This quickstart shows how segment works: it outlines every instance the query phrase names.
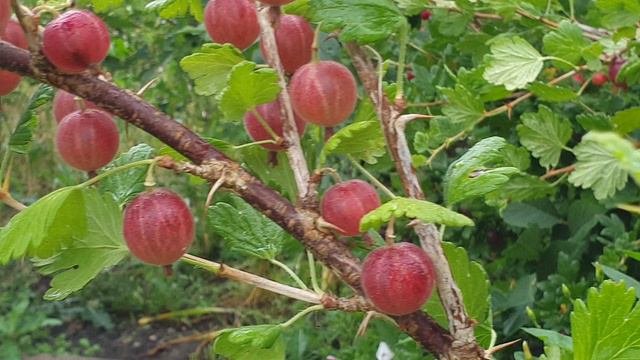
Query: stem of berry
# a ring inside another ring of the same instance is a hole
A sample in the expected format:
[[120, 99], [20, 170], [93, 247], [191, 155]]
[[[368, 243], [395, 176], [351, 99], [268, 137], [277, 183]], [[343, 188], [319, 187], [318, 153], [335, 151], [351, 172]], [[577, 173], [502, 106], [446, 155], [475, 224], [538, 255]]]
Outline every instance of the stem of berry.
[[284, 323], [281, 324], [282, 327], [285, 328], [289, 327], [299, 320], [304, 317], [310, 313], [317, 311], [324, 310], [324, 306], [322, 305], [316, 305], [309, 307], [304, 310], [300, 312]]

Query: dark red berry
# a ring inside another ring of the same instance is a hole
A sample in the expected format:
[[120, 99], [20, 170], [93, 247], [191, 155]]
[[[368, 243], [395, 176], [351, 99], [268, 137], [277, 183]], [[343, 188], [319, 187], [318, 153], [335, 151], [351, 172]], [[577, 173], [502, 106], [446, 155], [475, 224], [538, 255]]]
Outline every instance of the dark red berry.
[[[280, 19], [275, 32], [278, 53], [284, 69], [287, 74], [293, 74], [296, 70], [310, 61], [312, 57], [312, 46], [314, 39], [314, 34], [313, 30], [307, 21], [303, 17], [292, 15], [283, 15]], [[261, 51], [264, 58], [266, 53], [265, 48], [261, 42]]]
[[[69, 114], [78, 110], [82, 110], [79, 105], [76, 96], [63, 90], [59, 89], [56, 93], [53, 103], [54, 116], [58, 124], [65, 117]], [[85, 109], [99, 109], [96, 105], [89, 101], [83, 100], [78, 100], [83, 103]]]
[[246, 49], [256, 41], [260, 32], [260, 28], [258, 23], [256, 7], [254, 2], [249, 0], [210, 0], [205, 8], [204, 21], [207, 31], [214, 42], [222, 44], [229, 43], [242, 50]]
[[[6, 26], [4, 34], [0, 39], [4, 40], [20, 48], [27, 49], [28, 43], [25, 35], [19, 23], [13, 20], [9, 20]], [[0, 96], [6, 96], [17, 88], [21, 80], [21, 76], [17, 74], [8, 71], [0, 70]]]
[[[279, 137], [283, 137], [283, 123], [280, 110], [280, 101], [274, 101], [274, 102], [257, 106], [256, 110], [270, 127]], [[255, 141], [272, 140], [273, 138], [263, 126], [252, 112], [247, 112], [244, 119], [245, 128], [250, 137]], [[298, 116], [295, 116], [295, 120], [298, 133], [300, 135], [304, 134], [305, 124]], [[285, 149], [282, 145], [272, 144], [261, 144], [262, 147], [272, 151], [280, 151]]]
[[366, 214], [379, 207], [381, 203], [375, 188], [366, 182], [361, 180], [351, 180], [333, 186], [326, 191], [323, 197], [321, 204], [322, 215], [325, 220], [342, 230], [341, 233], [346, 236], [357, 236], [360, 232], [360, 221]]
[[427, 21], [431, 18], [432, 14], [429, 10], [426, 10], [422, 12], [421, 15], [422, 20]]
[[414, 79], [415, 78], [415, 74], [411, 71], [407, 71], [406, 74], [408, 80], [410, 81]]
[[605, 74], [598, 72], [593, 75], [592, 78], [591, 82], [596, 86], [602, 86], [607, 83], [609, 79], [608, 78]]
[[626, 89], [628, 85], [623, 81], [621, 82], [617, 80], [618, 75], [621, 69], [626, 62], [626, 60], [622, 58], [616, 57], [611, 62], [609, 66], [609, 79], [615, 86], [619, 88]]
[[4, 32], [7, 25], [11, 17], [12, 11], [11, 4], [11, 0], [0, 0], [0, 38]]

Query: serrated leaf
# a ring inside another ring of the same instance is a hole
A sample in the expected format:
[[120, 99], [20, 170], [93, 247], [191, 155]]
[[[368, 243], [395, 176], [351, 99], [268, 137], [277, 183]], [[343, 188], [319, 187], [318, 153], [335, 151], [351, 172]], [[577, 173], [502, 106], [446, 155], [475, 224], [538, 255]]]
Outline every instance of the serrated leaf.
[[509, 225], [517, 227], [528, 228], [534, 225], [541, 229], [546, 229], [551, 228], [555, 225], [562, 222], [562, 219], [555, 215], [549, 207], [548, 203], [541, 201], [532, 201], [530, 202], [516, 202], [509, 204], [503, 213], [503, 220]]
[[[583, 50], [589, 48], [591, 44], [584, 36], [581, 29], [576, 25], [568, 21], [563, 21], [557, 29], [545, 35], [543, 39], [544, 47], [544, 52], [549, 55], [563, 59], [573, 64], [579, 64], [582, 57]], [[569, 65], [558, 62], [558, 66], [562, 67], [566, 67]]]
[[525, 40], [517, 36], [515, 37], [503, 37], [496, 40], [491, 44], [491, 54], [487, 56], [487, 61], [488, 65], [484, 73], [484, 78], [492, 84], [503, 85], [509, 90], [521, 89], [536, 79], [542, 69], [544, 60], [543, 56]]
[[13, 259], [18, 259], [27, 255], [44, 258], [50, 257], [63, 247], [71, 245], [74, 238], [84, 236], [87, 231], [87, 226], [83, 191], [76, 187], [66, 187], [49, 194], [16, 215], [11, 220], [0, 232], [0, 264], [4, 264]]
[[281, 7], [286, 14], [301, 16], [302, 17], [309, 18], [310, 6], [309, 4], [310, 0], [296, 0], [292, 2]]
[[219, 105], [226, 118], [232, 120], [241, 120], [246, 112], [256, 107], [256, 106], [274, 101], [277, 97], [281, 90], [278, 84], [278, 77], [276, 73], [273, 69], [267, 68], [256, 69], [256, 63], [245, 61], [234, 66], [232, 69], [228, 79], [227, 86], [220, 94], [220, 98]]
[[471, 125], [482, 119], [484, 116], [484, 104], [477, 96], [473, 94], [460, 84], [453, 89], [440, 88], [441, 92], [447, 97], [447, 105], [444, 106], [442, 110], [444, 115], [454, 124], [466, 127]]
[[640, 83], [640, 58], [639, 60], [636, 55], [633, 59], [629, 59], [622, 67], [619, 72], [617, 76], [617, 81], [621, 83], [626, 83], [629, 85], [634, 85]]
[[404, 14], [409, 16], [419, 14], [426, 9], [429, 2], [428, 0], [394, 0], [398, 7], [402, 10]]
[[38, 108], [43, 105], [51, 102], [53, 95], [53, 88], [48, 85], [40, 85], [38, 88], [29, 100], [26, 111], [22, 115], [19, 121], [9, 139], [9, 147], [12, 152], [20, 154], [25, 154], [29, 151], [31, 143], [33, 139], [33, 133], [39, 122], [39, 118], [35, 111]]
[[616, 113], [611, 120], [615, 126], [615, 131], [623, 135], [625, 135], [640, 128], [640, 107], [633, 107]]
[[531, 152], [533, 156], [539, 159], [540, 163], [543, 167], [548, 167], [557, 165], [562, 151], [571, 137], [572, 133], [571, 125], [566, 119], [559, 117], [550, 109], [544, 106], [540, 106], [538, 113], [527, 113], [522, 115], [522, 124], [517, 126], [517, 131], [520, 138], [520, 142]]
[[640, 19], [640, 3], [635, 0], [596, 0], [595, 5], [603, 14], [602, 18], [600, 20], [604, 26], [610, 29], [617, 29], [621, 27], [634, 26]]
[[213, 352], [226, 357], [230, 360], [285, 360], [285, 355], [286, 345], [282, 336], [282, 327], [279, 325], [258, 325], [254, 326], [248, 326], [224, 331], [216, 340], [213, 348]]
[[596, 264], [596, 267], [599, 267], [605, 275], [614, 281], [618, 282], [623, 281], [626, 287], [635, 291], [636, 297], [638, 299], [640, 299], [640, 281], [639, 281], [628, 275], [616, 270], [613, 268], [600, 264]]
[[283, 229], [238, 197], [233, 196], [229, 203], [223, 202], [217, 203], [209, 209], [208, 224], [211, 230], [226, 240], [226, 248], [234, 252], [267, 260], [274, 259], [280, 252], [285, 241], [289, 236]]
[[242, 159], [248, 168], [264, 183], [282, 194], [292, 201], [296, 200], [297, 194], [297, 187], [294, 175], [285, 152], [278, 152], [275, 156], [275, 162], [270, 153], [261, 147], [257, 146], [252, 146], [241, 149]]
[[[465, 308], [469, 317], [480, 323], [485, 323], [490, 327], [492, 323], [487, 321], [490, 315], [490, 310], [491, 298], [489, 290], [490, 286], [488, 275], [481, 265], [474, 261], [470, 261], [466, 250], [451, 243], [443, 242], [442, 246], [449, 263], [456, 284], [462, 292]], [[448, 328], [448, 322], [440, 301], [436, 291], [431, 297], [423, 309], [432, 317], [445, 328]], [[480, 331], [476, 327], [476, 332]], [[487, 346], [490, 344], [482, 344]]]
[[555, 331], [537, 328], [522, 328], [522, 330], [534, 336], [544, 342], [545, 346], [556, 346], [561, 348], [565, 350], [573, 351], [573, 339], [569, 336], [559, 333]]
[[[102, 179], [99, 184], [101, 191], [111, 194], [114, 200], [121, 206], [128, 202], [141, 192], [144, 191], [144, 183], [149, 166], [142, 166], [119, 172]], [[155, 150], [150, 146], [146, 144], [140, 144], [131, 148], [128, 152], [123, 154], [101, 170], [101, 174], [114, 168], [138, 161], [150, 159], [154, 156]]]
[[155, 0], [150, 2], [146, 5], [146, 9], [159, 11], [162, 18], [173, 18], [185, 16], [190, 13], [199, 21], [203, 21], [203, 11], [202, 2], [198, 0]]
[[407, 26], [406, 19], [395, 5], [392, 0], [316, 0], [310, 2], [313, 22], [320, 23], [322, 31], [329, 32], [340, 30], [339, 37], [342, 42], [356, 41], [361, 44], [374, 42], [388, 38], [402, 26]]
[[324, 164], [327, 156], [334, 154], [347, 155], [359, 160], [363, 160], [370, 164], [376, 164], [377, 158], [383, 156], [386, 152], [386, 145], [379, 121], [361, 121], [349, 125], [341, 129], [332, 136], [325, 144], [320, 155], [320, 165]]
[[544, 101], [553, 102], [564, 102], [572, 100], [576, 98], [577, 94], [572, 89], [556, 86], [552, 86], [539, 82], [534, 82], [527, 88], [532, 92], [539, 98]]
[[43, 275], [53, 275], [49, 290], [44, 295], [45, 300], [59, 301], [64, 299], [74, 292], [81, 289], [104, 270], [114, 266], [126, 257], [129, 252], [125, 244], [122, 231], [122, 213], [117, 203], [110, 196], [103, 196], [96, 190], [88, 190], [84, 192], [86, 211], [87, 233], [74, 237], [72, 244], [50, 258], [36, 260], [34, 264]]
[[629, 141], [614, 133], [607, 133], [591, 132], [583, 137], [582, 141], [574, 150], [577, 160], [575, 171], [571, 173], [568, 180], [575, 186], [593, 190], [596, 198], [600, 200], [613, 196], [616, 192], [624, 187], [628, 180], [630, 173], [638, 183], [640, 179], [640, 154]]
[[202, 48], [193, 54], [183, 58], [180, 62], [181, 67], [186, 71], [191, 79], [195, 80], [195, 90], [197, 94], [206, 96], [217, 94], [227, 87], [227, 79], [234, 66], [244, 61], [241, 52], [233, 46], [228, 44], [223, 45], [215, 44], [204, 44]]
[[417, 219], [427, 223], [441, 224], [452, 227], [470, 226], [474, 226], [474, 222], [467, 217], [437, 204], [421, 200], [406, 198], [395, 198], [379, 207], [379, 208], [370, 212], [362, 218], [360, 225], [361, 232], [365, 232], [371, 229], [377, 230], [392, 218], [402, 218]]
[[602, 113], [598, 113], [592, 114], [589, 113], [585, 114], [580, 114], [575, 117], [577, 121], [585, 130], [590, 131], [610, 131], [614, 129], [614, 126], [611, 119], [607, 114]]
[[511, 177], [509, 181], [498, 187], [498, 189], [486, 195], [486, 200], [488, 204], [496, 206], [502, 206], [509, 202], [514, 202], [537, 199], [549, 196], [555, 192], [556, 188], [550, 184], [538, 178], [538, 177], [526, 174], [518, 174]]
[[627, 360], [640, 358], [640, 306], [636, 302], [636, 298], [633, 290], [629, 289], [622, 283], [617, 283], [607, 280], [601, 285], [600, 289], [591, 288], [588, 292], [586, 303], [579, 299], [574, 302], [574, 310], [571, 316], [571, 330], [574, 341], [574, 353], [575, 359]]
[[497, 189], [503, 184], [507, 182], [512, 175], [519, 173], [518, 168], [511, 166], [505, 166], [505, 156], [503, 150], [508, 144], [503, 138], [497, 137], [491, 137], [482, 140], [476, 144], [461, 157], [450, 165], [445, 176], [444, 185], [445, 198], [448, 204], [452, 204], [475, 197], [482, 196]]

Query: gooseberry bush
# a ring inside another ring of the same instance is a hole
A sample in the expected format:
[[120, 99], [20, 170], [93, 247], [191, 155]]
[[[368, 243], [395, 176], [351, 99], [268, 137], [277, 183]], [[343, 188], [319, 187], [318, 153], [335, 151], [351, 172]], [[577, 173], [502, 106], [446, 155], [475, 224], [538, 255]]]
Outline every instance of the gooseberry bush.
[[[465, 359], [640, 359], [639, 251], [640, 109], [639, 0], [272, 0], [162, 0], [140, 5], [117, 0], [62, 1], [0, 1], [0, 93], [4, 105], [21, 111], [4, 113], [0, 201], [16, 212], [0, 231], [0, 264], [29, 257], [44, 276], [52, 277], [45, 299], [62, 301], [131, 257], [149, 266], [163, 267], [167, 274], [193, 265], [216, 276], [269, 291], [306, 306], [285, 322], [219, 329], [203, 339], [212, 343], [211, 352], [230, 359], [338, 358]], [[13, 165], [33, 156], [32, 148], [42, 141], [54, 142], [58, 161], [88, 179], [60, 186], [34, 201], [10, 189]], [[264, 277], [225, 260], [220, 254], [275, 265]], [[343, 320], [325, 322], [330, 336], [314, 336], [317, 326], [292, 334], [311, 315]], [[326, 339], [335, 353], [319, 352], [307, 345]], [[39, 137], [44, 120], [55, 123], [55, 136]], [[188, 192], [170, 188], [181, 177], [189, 180]], [[161, 23], [160, 37], [141, 36]], [[332, 340], [348, 335], [358, 338], [347, 345]], [[152, 22], [130, 23], [137, 18], [152, 17]], [[147, 78], [152, 66], [160, 75]], [[269, 274], [282, 272], [276, 282]], [[344, 328], [355, 319], [356, 328]]]

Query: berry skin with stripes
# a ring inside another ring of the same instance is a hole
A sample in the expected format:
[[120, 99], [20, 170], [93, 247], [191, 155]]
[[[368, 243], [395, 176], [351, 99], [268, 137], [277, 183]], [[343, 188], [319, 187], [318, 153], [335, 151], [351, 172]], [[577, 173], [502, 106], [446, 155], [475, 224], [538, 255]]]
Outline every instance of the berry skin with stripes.
[[6, 27], [10, 20], [12, 11], [11, 4], [11, 0], [0, 0], [0, 38], [4, 32]]
[[60, 70], [67, 73], [80, 73], [86, 70], [91, 66], [100, 64], [107, 56], [110, 46], [110, 38], [108, 29], [102, 20], [94, 14], [88, 11], [70, 10], [48, 24], [43, 33], [43, 51], [48, 60]]
[[[21, 48], [26, 49], [28, 48], [28, 43], [25, 35], [19, 23], [13, 20], [8, 20], [4, 34], [0, 36], [1, 39]], [[8, 71], [0, 70], [0, 96], [4, 96], [14, 91], [18, 86], [22, 78], [20, 75]]]
[[376, 249], [368, 255], [363, 264], [362, 277], [362, 284], [365, 295], [380, 311], [386, 314], [398, 316], [405, 315], [421, 309], [432, 293], [436, 280], [436, 275], [433, 263], [422, 249], [411, 243], [403, 242]]
[[119, 145], [119, 135], [118, 128], [109, 114], [99, 110], [90, 109], [74, 112], [66, 116], [59, 124], [56, 136], [56, 147], [63, 160], [72, 167], [87, 172], [94, 171], [109, 163], [117, 153]]
[[[57, 123], [59, 123], [65, 117], [69, 114], [76, 111], [82, 110], [78, 104], [78, 100], [76, 100], [76, 96], [63, 90], [59, 89], [56, 93], [53, 103], [53, 107], [54, 117]], [[89, 101], [84, 100], [80, 100], [84, 105], [85, 109], [99, 109], [95, 104]]]
[[193, 216], [188, 206], [180, 196], [168, 189], [156, 189], [139, 194], [126, 208], [124, 212], [124, 235], [128, 248], [134, 256], [143, 262], [154, 265], [164, 266], [169, 265], [177, 261], [186, 253], [194, 238], [195, 228]]
[[321, 205], [322, 215], [325, 220], [340, 229], [342, 234], [346, 236], [357, 236], [360, 232], [359, 227], [361, 219], [369, 212], [379, 207], [381, 203], [375, 188], [365, 181], [359, 180], [350, 180], [333, 186], [326, 191], [322, 199]]
[[306, 122], [327, 127], [338, 125], [347, 119], [353, 112], [357, 103], [357, 88], [354, 76], [344, 65], [333, 61], [322, 61], [308, 63], [297, 70], [291, 80], [290, 91], [292, 104], [296, 113]]
[[[312, 55], [312, 47], [314, 39], [314, 31], [306, 20], [300, 16], [290, 15], [283, 15], [280, 19], [275, 30], [276, 43], [278, 48], [278, 52], [283, 68], [287, 74], [293, 74], [297, 69], [311, 61]], [[265, 48], [261, 42], [261, 51], [264, 58], [266, 53]]]
[[[283, 119], [281, 115], [281, 109], [280, 102], [277, 100], [273, 102], [257, 106], [256, 111], [269, 126], [279, 137], [283, 138]], [[255, 141], [273, 140], [272, 136], [269, 132], [252, 112], [246, 112], [244, 119], [245, 128], [249, 136]], [[262, 147], [271, 151], [280, 151], [287, 150], [285, 146], [278, 144], [261, 144]], [[301, 136], [304, 132], [306, 124], [297, 116], [295, 116], [295, 121], [298, 134]]]
[[260, 33], [260, 29], [257, 18], [257, 11], [254, 2], [249, 0], [210, 0], [205, 8], [204, 17], [204, 23], [209, 35], [214, 42], [222, 44], [229, 43], [241, 50], [244, 50], [253, 44], [257, 39]]

